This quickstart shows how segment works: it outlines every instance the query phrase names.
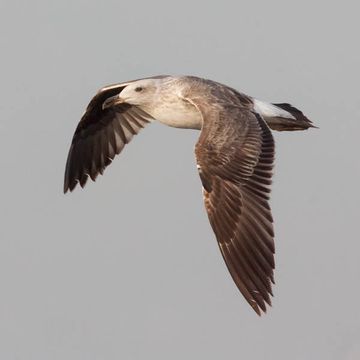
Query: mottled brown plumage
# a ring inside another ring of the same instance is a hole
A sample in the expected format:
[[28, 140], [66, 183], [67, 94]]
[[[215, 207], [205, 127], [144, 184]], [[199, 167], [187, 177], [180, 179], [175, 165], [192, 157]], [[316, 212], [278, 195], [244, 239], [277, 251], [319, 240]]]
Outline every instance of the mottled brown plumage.
[[183, 128], [202, 129], [195, 151], [198, 168], [203, 187], [205, 207], [224, 259], [234, 281], [246, 300], [259, 315], [266, 310], [266, 304], [271, 305], [272, 289], [271, 285], [274, 281], [274, 240], [273, 221], [269, 204], [269, 197], [274, 158], [274, 141], [269, 127], [278, 130], [304, 130], [314, 125], [297, 109], [288, 104], [271, 104], [260, 101], [219, 83], [208, 80], [187, 76], [180, 77], [160, 76], [110, 86], [102, 89], [91, 101], [75, 132], [69, 152], [65, 173], [64, 191], [73, 190], [78, 182], [83, 188], [89, 176], [93, 181], [131, 139], [136, 134], [148, 123], [156, 119], [166, 125]]
[[220, 249], [229, 270], [237, 286], [251, 306], [260, 316], [260, 310], [266, 311], [265, 303], [271, 305], [270, 295], [272, 295], [271, 284], [273, 280], [274, 258], [274, 236], [271, 211], [268, 203], [274, 156], [274, 142], [268, 127], [259, 115], [235, 105], [225, 105], [218, 108], [204, 108], [197, 103], [204, 118], [204, 125], [195, 151], [199, 171], [203, 186], [204, 200], [209, 219], [218, 241]]

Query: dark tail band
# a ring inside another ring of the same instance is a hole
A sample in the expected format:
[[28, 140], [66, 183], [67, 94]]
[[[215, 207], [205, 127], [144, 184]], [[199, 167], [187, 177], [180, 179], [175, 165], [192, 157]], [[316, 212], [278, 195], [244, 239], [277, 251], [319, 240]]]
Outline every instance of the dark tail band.
[[301, 111], [291, 105], [291, 104], [285, 103], [272, 104], [290, 113], [295, 119], [291, 119], [282, 117], [276, 117], [271, 119], [268, 123], [271, 129], [281, 131], [288, 131], [305, 130], [309, 128], [317, 128], [312, 123]]

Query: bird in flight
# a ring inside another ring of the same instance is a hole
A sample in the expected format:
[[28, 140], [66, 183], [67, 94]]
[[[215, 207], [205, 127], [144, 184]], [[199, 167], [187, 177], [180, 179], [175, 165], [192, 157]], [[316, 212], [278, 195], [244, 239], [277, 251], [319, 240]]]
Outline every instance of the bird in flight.
[[70, 148], [65, 169], [64, 192], [71, 191], [79, 184], [83, 188], [89, 177], [94, 181], [131, 140], [140, 130], [153, 121], [157, 121], [172, 127], [201, 130], [195, 149], [197, 167], [202, 184], [205, 207], [223, 257], [234, 282], [247, 301], [258, 315], [266, 311], [266, 304], [271, 305], [275, 247], [274, 242], [273, 220], [269, 203], [269, 197], [274, 157], [274, 141], [270, 129], [282, 131], [304, 130], [314, 126], [308, 118], [299, 110], [287, 103], [274, 104], [263, 102], [217, 82], [192, 76], [171, 76], [163, 75], [142, 79], [129, 81], [104, 87], [91, 100], [75, 131]]

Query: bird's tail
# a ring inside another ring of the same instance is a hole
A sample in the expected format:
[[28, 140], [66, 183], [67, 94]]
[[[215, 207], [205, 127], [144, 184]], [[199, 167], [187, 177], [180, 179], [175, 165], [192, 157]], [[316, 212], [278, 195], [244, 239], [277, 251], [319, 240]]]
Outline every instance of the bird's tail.
[[254, 110], [260, 113], [268, 125], [272, 130], [283, 131], [288, 131], [305, 130], [309, 128], [316, 128], [308, 118], [299, 110], [291, 105], [287, 103], [282, 103], [272, 104], [263, 102], [258, 100], [254, 100]]

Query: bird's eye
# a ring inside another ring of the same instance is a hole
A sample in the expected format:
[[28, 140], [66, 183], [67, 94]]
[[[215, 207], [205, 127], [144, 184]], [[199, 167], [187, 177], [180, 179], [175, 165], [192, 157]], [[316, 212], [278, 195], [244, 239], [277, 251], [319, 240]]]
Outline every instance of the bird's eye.
[[143, 87], [136, 87], [135, 90], [137, 92], [141, 92], [143, 89]]

